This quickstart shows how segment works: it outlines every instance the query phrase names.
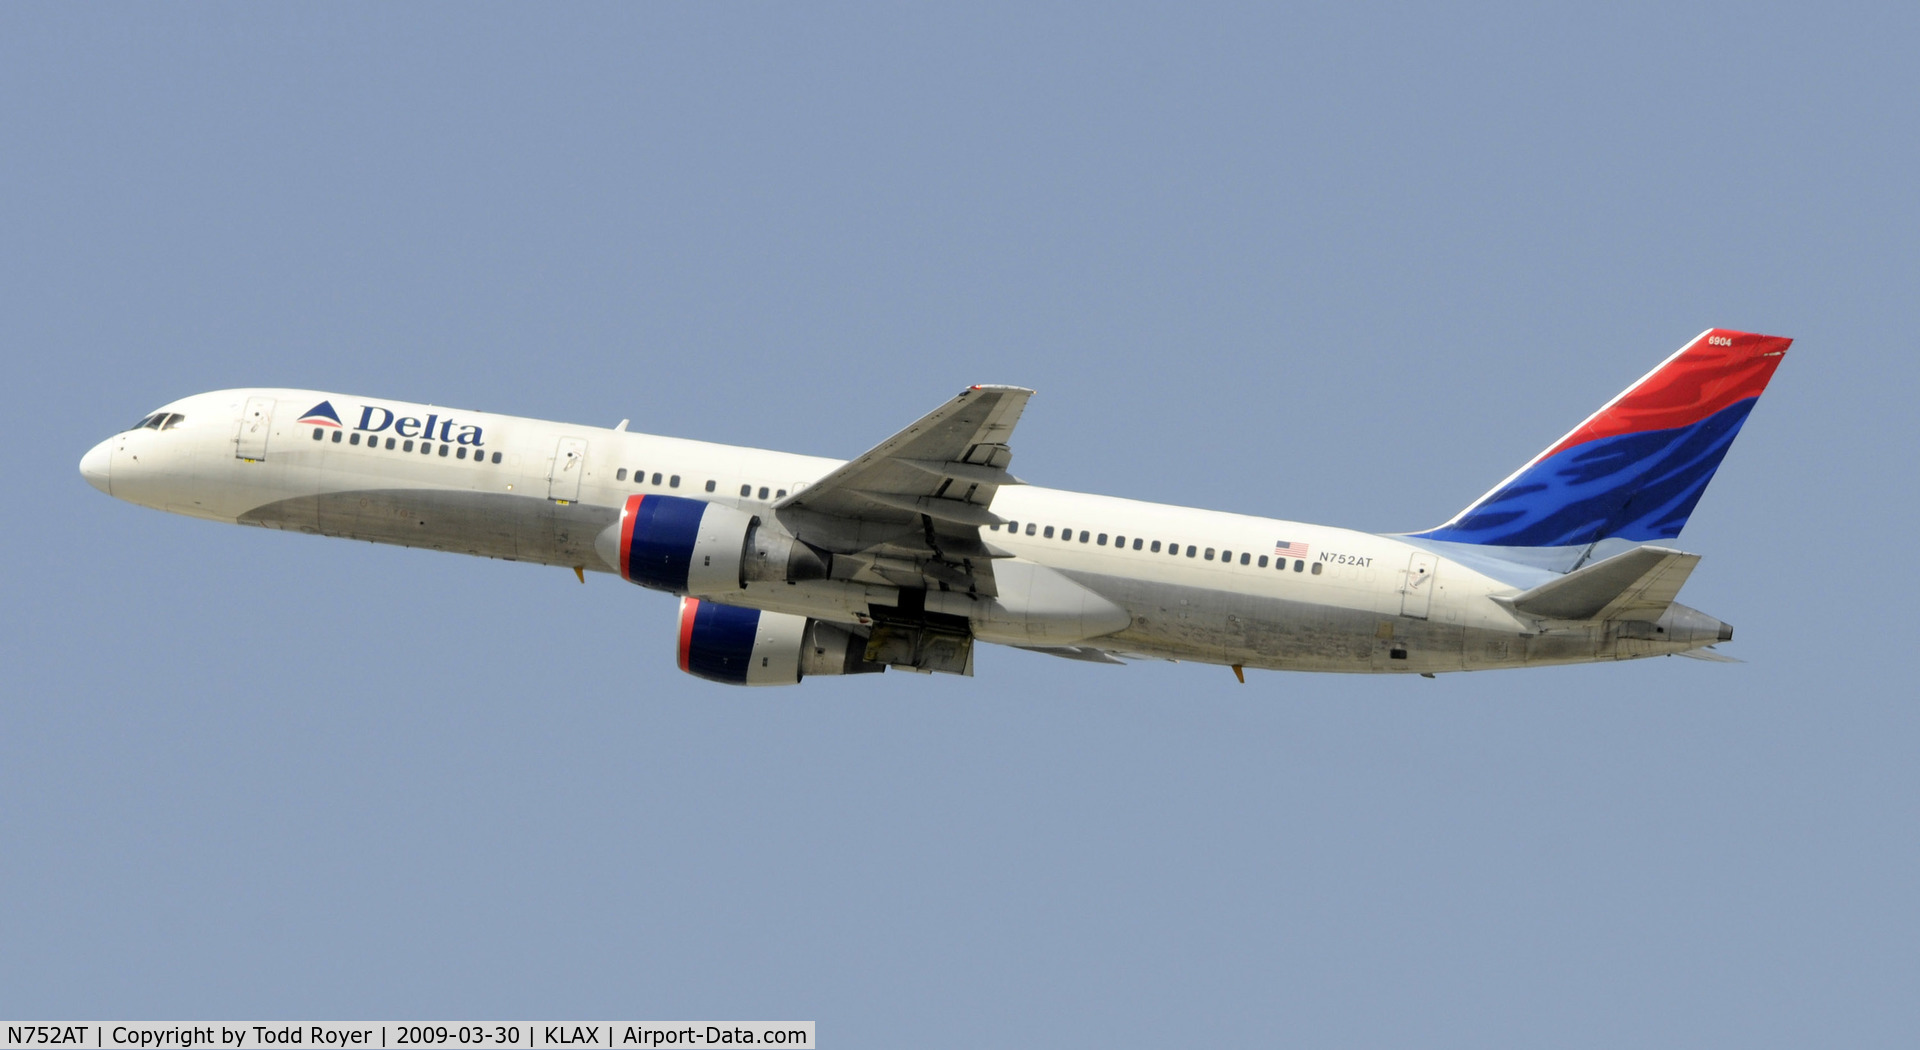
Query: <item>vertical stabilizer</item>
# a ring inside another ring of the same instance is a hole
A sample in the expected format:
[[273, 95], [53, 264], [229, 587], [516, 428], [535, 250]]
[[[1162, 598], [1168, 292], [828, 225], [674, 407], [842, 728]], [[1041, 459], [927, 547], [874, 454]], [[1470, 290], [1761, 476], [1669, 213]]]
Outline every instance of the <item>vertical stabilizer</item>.
[[1710, 328], [1442, 526], [1413, 536], [1436, 541], [1513, 548], [1587, 548], [1609, 539], [1638, 543], [1676, 538], [1790, 344], [1791, 339]]

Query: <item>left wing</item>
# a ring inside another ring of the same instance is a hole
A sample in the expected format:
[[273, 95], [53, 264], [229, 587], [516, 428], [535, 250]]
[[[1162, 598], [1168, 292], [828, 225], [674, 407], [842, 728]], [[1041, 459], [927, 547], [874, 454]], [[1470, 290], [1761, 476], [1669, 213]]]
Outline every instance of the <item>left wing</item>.
[[899, 587], [965, 591], [994, 596], [990, 560], [1005, 554], [982, 541], [979, 527], [1003, 522], [988, 509], [1000, 485], [1022, 483], [1006, 471], [1012, 457], [1008, 440], [1033, 390], [1009, 386], [973, 386], [866, 453], [774, 504], [774, 512], [788, 529], [836, 555], [837, 577], [888, 583]]

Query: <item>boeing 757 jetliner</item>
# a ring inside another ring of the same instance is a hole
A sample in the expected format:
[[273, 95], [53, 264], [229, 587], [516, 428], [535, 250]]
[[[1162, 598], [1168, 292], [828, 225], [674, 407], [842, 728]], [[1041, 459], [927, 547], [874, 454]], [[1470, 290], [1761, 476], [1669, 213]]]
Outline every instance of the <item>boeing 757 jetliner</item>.
[[1791, 340], [1714, 328], [1702, 334], [1444, 524], [1420, 533], [1389, 535], [1042, 488], [1009, 474], [1012, 433], [1033, 391], [1011, 386], [972, 386], [853, 461], [836, 460], [589, 427], [308, 390], [238, 389], [195, 395], [165, 406], [85, 454], [79, 470], [94, 487], [132, 503], [213, 520], [516, 560], [610, 573], [680, 598], [677, 656], [681, 670], [717, 682], [764, 686], [890, 668], [971, 675], [976, 640], [1102, 664], [1140, 657], [1284, 670], [1421, 673], [1577, 663], [1674, 653], [1723, 660], [1708, 647], [1732, 638], [1729, 625], [1674, 601], [1700, 556], [1671, 548]]

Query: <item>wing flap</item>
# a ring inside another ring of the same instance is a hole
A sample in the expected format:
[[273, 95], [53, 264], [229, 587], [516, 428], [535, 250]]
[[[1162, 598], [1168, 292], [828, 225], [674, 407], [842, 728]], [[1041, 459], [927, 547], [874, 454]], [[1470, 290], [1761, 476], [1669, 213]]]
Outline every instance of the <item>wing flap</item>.
[[961, 500], [926, 496], [914, 497], [902, 494], [854, 490], [858, 496], [880, 506], [908, 512], [913, 515], [925, 515], [940, 521], [975, 527], [1003, 524], [1004, 520], [982, 506]]
[[[1025, 484], [1021, 480], [999, 468], [961, 461], [935, 461], [900, 457], [897, 462], [920, 470], [937, 477], [950, 478], [995, 486]], [[982, 452], [982, 446], [975, 446], [974, 452]], [[1002, 444], [992, 451], [1007, 447]]]

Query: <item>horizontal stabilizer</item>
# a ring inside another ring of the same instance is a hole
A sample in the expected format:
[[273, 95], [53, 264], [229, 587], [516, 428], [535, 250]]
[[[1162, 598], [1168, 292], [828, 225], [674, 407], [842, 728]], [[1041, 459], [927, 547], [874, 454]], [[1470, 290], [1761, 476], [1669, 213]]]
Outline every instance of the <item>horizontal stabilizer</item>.
[[1704, 648], [1681, 651], [1675, 654], [1681, 656], [1709, 662], [1726, 663], [1744, 663], [1740, 659], [1722, 654], [1709, 646]]
[[1642, 546], [1579, 569], [1520, 594], [1496, 600], [1518, 612], [1535, 617], [1573, 621], [1656, 620], [1669, 608], [1701, 556], [1655, 546]]

